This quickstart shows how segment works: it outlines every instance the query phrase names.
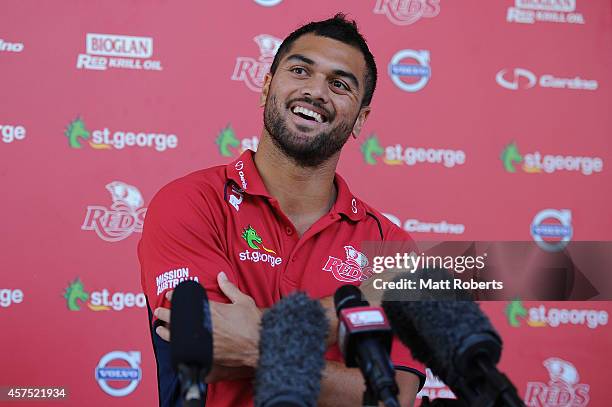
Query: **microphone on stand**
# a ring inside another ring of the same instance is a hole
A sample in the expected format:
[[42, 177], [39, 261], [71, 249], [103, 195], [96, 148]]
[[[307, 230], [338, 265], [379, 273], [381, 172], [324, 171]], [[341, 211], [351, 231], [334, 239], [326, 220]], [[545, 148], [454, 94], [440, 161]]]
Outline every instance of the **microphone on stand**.
[[[411, 351], [414, 358], [425, 364], [453, 390], [460, 400], [471, 406], [481, 406], [485, 407], [502, 406], [516, 407], [524, 405], [512, 383], [505, 375], [498, 371], [496, 365], [500, 359], [502, 347], [501, 338], [476, 303], [470, 300], [466, 292], [456, 291], [451, 294], [434, 289], [417, 291], [413, 300], [403, 301], [392, 301], [384, 298], [382, 305], [391, 323], [393, 330], [399, 338]], [[449, 277], [445, 270], [435, 269], [424, 269], [409, 278], [429, 278], [435, 280], [443, 280]]]
[[319, 301], [310, 299], [303, 293], [295, 293], [278, 302], [263, 314], [259, 346], [259, 358], [255, 378], [255, 407], [316, 407], [320, 389], [321, 373], [325, 365], [324, 355], [326, 348], [326, 341], [329, 325], [325, 312]]
[[392, 331], [382, 309], [370, 306], [368, 302], [362, 299], [362, 294], [358, 287], [351, 285], [344, 285], [335, 292], [334, 303], [339, 320], [338, 343], [347, 367], [359, 367], [366, 382], [366, 389], [363, 402], [364, 406], [377, 406], [380, 399], [386, 407], [399, 407], [397, 396], [399, 390], [395, 380], [395, 371], [389, 357], [392, 341]]
[[171, 357], [173, 367], [177, 370], [180, 383], [180, 398], [184, 407], [199, 407], [204, 406], [206, 390], [204, 380], [212, 367], [213, 351], [212, 325], [208, 301], [205, 291], [201, 285], [195, 281], [187, 280], [178, 284], [174, 291], [171, 306], [170, 324], [171, 328]]

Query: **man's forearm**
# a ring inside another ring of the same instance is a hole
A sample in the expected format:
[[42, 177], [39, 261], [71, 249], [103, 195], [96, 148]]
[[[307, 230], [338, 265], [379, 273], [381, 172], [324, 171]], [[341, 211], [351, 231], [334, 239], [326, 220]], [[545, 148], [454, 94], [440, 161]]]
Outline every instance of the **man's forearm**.
[[[318, 406], [323, 407], [341, 407], [345, 406], [350, 407], [358, 406], [362, 405], [363, 393], [365, 389], [365, 382], [359, 369], [355, 368], [346, 368], [341, 362], [327, 361], [321, 383], [321, 390], [318, 402]], [[402, 407], [410, 407], [414, 405], [419, 384], [419, 378], [414, 374], [402, 371], [396, 371], [396, 379], [399, 389], [398, 399]]]
[[358, 369], [351, 369], [347, 368], [341, 363], [333, 361], [327, 361], [323, 372], [321, 384], [321, 390], [318, 401], [318, 407], [324, 407], [331, 406], [338, 407], [348, 406], [352, 407], [361, 405], [363, 392], [365, 388], [363, 377]]
[[[327, 361], [323, 375], [319, 400], [319, 406], [358, 406], [362, 404], [363, 393], [365, 389], [365, 385], [363, 376], [358, 368], [346, 368], [344, 364], [337, 362]], [[418, 391], [419, 379], [415, 374], [401, 371], [396, 371], [396, 381], [400, 391], [398, 398], [402, 407], [409, 406], [413, 406]], [[338, 323], [333, 298], [332, 296], [319, 299], [325, 309], [330, 325], [327, 344], [331, 345], [337, 342]]]

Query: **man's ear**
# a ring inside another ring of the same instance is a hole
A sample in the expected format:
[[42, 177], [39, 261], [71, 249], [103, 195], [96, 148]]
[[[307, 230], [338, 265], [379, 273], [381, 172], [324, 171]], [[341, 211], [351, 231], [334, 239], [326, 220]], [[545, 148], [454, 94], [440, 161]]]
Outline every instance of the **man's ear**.
[[264, 83], [262, 89], [262, 91], [260, 97], [260, 106], [258, 107], [264, 107], [266, 103], [272, 78], [271, 72], [270, 74], [269, 72], [265, 75], [264, 79]]
[[365, 106], [360, 109], [360, 112], [358, 117], [354, 125], [353, 129], [353, 133], [355, 137], [358, 136], [371, 110], [370, 106]]

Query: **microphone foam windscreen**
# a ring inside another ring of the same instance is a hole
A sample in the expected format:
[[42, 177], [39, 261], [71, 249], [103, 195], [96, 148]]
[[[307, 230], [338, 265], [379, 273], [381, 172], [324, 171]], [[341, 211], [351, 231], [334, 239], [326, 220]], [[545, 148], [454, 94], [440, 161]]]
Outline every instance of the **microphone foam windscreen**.
[[206, 375], [212, 365], [213, 345], [211, 319], [207, 297], [205, 291], [201, 285], [194, 281], [187, 280], [182, 282], [175, 288], [172, 299], [170, 328], [172, 333], [170, 342], [172, 363], [175, 368], [180, 364], [200, 366]]
[[321, 373], [325, 363], [324, 356], [329, 325], [325, 312], [319, 301], [310, 299], [303, 293], [295, 293], [281, 300], [270, 309], [264, 313], [261, 323], [261, 332], [259, 344], [259, 359], [255, 377], [255, 407], [278, 405], [273, 401], [289, 398], [296, 401], [293, 405], [316, 406], [320, 388]]
[[455, 357], [459, 349], [467, 338], [476, 334], [483, 334], [500, 338], [488, 319], [482, 312], [477, 304], [471, 301], [462, 300], [458, 301], [444, 301], [426, 300], [424, 301], [393, 301], [383, 302], [383, 307], [389, 318], [394, 331], [403, 343], [411, 349], [414, 357], [429, 366], [435, 374], [444, 379], [457, 377], [458, 373], [455, 368]]

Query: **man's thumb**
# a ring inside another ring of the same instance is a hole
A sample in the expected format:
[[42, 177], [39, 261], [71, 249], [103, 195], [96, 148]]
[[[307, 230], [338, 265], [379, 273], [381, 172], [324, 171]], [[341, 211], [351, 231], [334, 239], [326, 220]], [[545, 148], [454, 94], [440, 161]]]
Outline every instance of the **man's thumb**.
[[222, 270], [217, 276], [217, 281], [220, 288], [224, 295], [233, 303], [238, 302], [244, 295], [227, 277], [225, 273]]

